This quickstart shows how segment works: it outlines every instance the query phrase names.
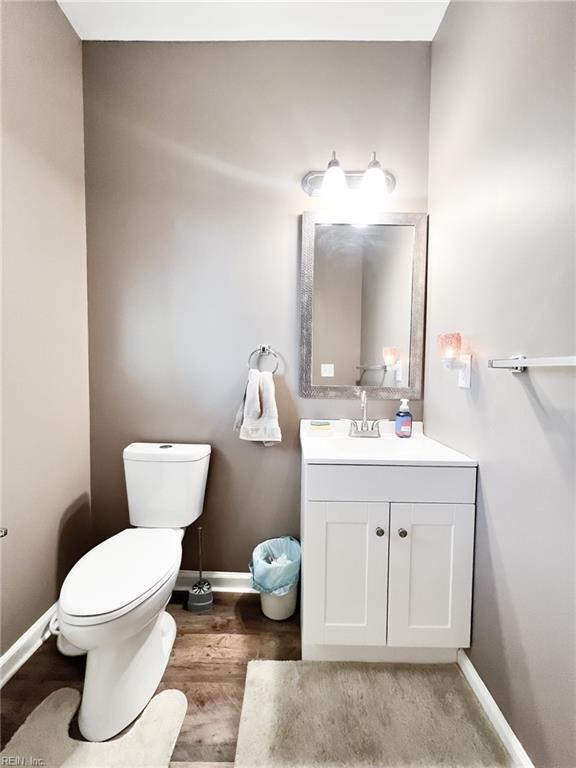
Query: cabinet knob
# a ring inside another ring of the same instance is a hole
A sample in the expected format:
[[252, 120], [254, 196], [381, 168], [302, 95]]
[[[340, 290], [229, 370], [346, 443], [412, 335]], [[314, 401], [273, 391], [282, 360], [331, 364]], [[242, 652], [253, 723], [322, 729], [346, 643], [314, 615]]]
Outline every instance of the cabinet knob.
[[384, 528], [378, 527], [376, 529], [376, 534], [379, 538], [380, 537], [384, 536], [385, 532]]
[[406, 529], [402, 528], [401, 527], [398, 531], [399, 536], [402, 538], [403, 538], [407, 537], [408, 533]]

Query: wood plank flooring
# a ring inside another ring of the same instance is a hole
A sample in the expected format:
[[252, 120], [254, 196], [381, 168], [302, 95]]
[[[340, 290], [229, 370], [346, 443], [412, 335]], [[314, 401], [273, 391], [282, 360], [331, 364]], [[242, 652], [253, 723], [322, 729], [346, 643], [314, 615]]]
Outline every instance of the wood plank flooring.
[[[176, 620], [178, 630], [169, 665], [158, 689], [175, 688], [184, 692], [188, 700], [188, 710], [172, 758], [174, 765], [179, 768], [192, 764], [197, 768], [204, 764], [218, 768], [234, 761], [247, 664], [251, 659], [268, 659], [289, 660], [301, 658], [300, 633], [298, 614], [286, 622], [275, 622], [267, 619], [260, 613], [259, 596], [216, 593], [213, 611], [205, 614], [191, 614], [175, 602], [167, 608]], [[31, 711], [54, 690], [66, 686], [81, 689], [84, 670], [84, 658], [63, 657], [58, 651], [52, 639], [45, 643], [4, 687], [1, 696], [1, 742], [3, 746]], [[80, 737], [73, 722], [70, 733], [76, 738]]]

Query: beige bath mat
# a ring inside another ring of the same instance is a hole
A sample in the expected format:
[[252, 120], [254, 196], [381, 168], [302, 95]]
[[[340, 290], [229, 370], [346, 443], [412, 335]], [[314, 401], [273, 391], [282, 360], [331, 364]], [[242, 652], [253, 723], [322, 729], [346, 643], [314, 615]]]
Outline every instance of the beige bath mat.
[[187, 709], [187, 700], [182, 692], [174, 690], [164, 691], [154, 697], [139, 718], [123, 736], [108, 742], [94, 743], [74, 740], [68, 735], [69, 725], [79, 705], [80, 693], [72, 688], [63, 688], [52, 693], [31, 713], [0, 754], [0, 765], [39, 765], [53, 768], [167, 768]]
[[456, 665], [405, 665], [342, 663], [256, 661], [249, 664], [235, 764], [236, 768], [433, 768], [511, 768], [513, 762], [490, 725], [474, 695]]

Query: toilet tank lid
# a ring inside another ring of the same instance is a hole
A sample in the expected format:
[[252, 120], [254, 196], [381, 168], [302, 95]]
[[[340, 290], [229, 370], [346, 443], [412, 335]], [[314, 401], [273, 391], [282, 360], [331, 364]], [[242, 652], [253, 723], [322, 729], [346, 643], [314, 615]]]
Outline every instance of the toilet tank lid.
[[123, 452], [124, 461], [172, 462], [194, 462], [209, 456], [211, 452], [211, 446], [207, 444], [189, 444], [171, 443], [168, 442], [164, 443], [133, 443], [127, 446]]

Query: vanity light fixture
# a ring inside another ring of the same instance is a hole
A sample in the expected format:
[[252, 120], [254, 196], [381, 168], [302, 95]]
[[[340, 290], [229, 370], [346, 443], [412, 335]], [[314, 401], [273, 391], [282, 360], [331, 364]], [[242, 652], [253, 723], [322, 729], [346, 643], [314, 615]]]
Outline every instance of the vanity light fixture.
[[347, 192], [361, 192], [365, 198], [369, 197], [372, 202], [377, 201], [393, 191], [396, 185], [396, 180], [392, 173], [382, 168], [380, 162], [375, 158], [377, 153], [373, 152], [368, 167], [365, 171], [344, 171], [340, 165], [334, 151], [325, 171], [310, 171], [302, 178], [302, 188], [308, 195], [335, 198], [343, 198]]
[[394, 346], [387, 347], [384, 347], [382, 351], [385, 370], [385, 372], [391, 371], [395, 373], [395, 384], [399, 385], [402, 380], [402, 363], [400, 357], [398, 348]]
[[362, 193], [372, 199], [384, 196], [388, 194], [389, 190], [386, 177], [381, 165], [376, 156], [376, 151], [372, 152], [370, 161], [366, 170], [363, 175], [361, 186]]
[[471, 354], [462, 353], [462, 339], [460, 333], [454, 333], [448, 333], [439, 335], [437, 341], [438, 351], [443, 363], [444, 367], [450, 370], [458, 370], [459, 374], [458, 379], [459, 388], [470, 389], [471, 385]]
[[332, 151], [332, 156], [324, 173], [320, 193], [322, 197], [337, 198], [348, 192], [348, 187], [345, 174], [336, 156], [335, 151]]

